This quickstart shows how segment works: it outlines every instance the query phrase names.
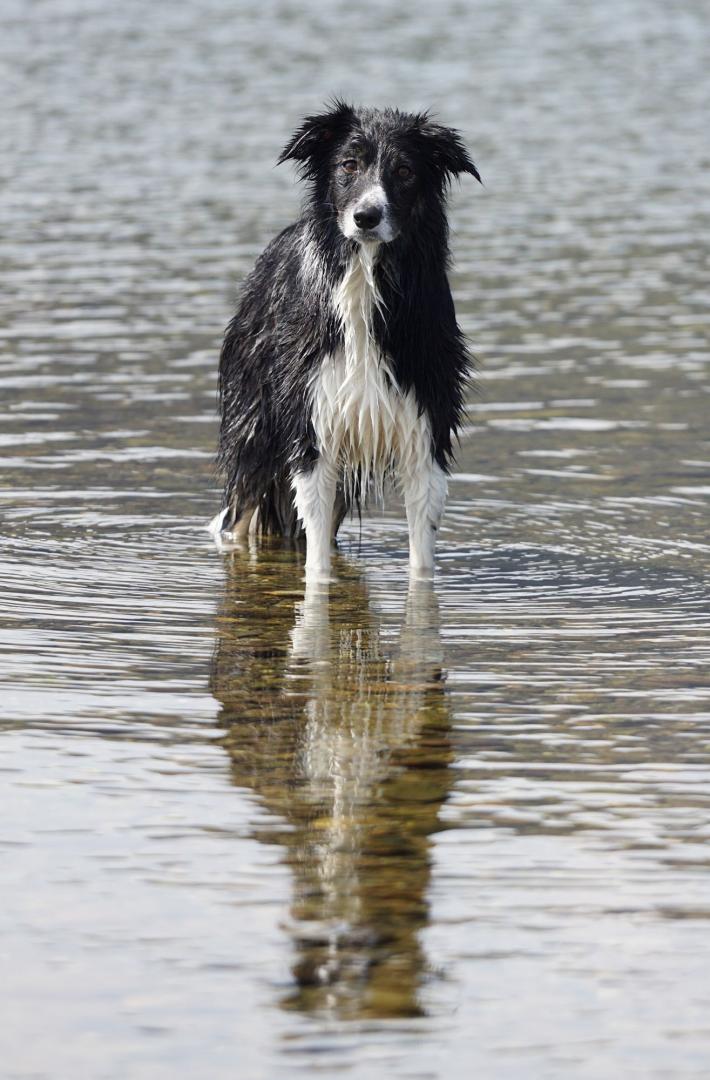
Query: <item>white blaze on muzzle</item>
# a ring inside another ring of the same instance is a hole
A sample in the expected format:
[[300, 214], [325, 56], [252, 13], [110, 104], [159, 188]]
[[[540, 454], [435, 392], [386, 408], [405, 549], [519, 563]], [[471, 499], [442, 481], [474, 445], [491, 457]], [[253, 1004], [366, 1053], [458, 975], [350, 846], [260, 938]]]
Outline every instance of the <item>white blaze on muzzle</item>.
[[388, 197], [381, 184], [375, 184], [362, 194], [352, 206], [348, 206], [342, 215], [341, 229], [346, 237], [357, 240], [378, 240], [382, 242], [389, 242], [395, 237], [395, 231], [392, 225]]

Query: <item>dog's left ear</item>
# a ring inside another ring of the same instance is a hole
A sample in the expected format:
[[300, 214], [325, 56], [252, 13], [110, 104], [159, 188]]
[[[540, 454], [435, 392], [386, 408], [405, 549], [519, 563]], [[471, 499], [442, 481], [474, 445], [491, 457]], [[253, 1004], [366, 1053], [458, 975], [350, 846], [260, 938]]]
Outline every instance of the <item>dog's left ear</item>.
[[344, 134], [354, 121], [355, 113], [351, 106], [341, 101], [337, 100], [332, 103], [330, 110], [321, 114], [306, 117], [285, 147], [277, 161], [277, 166], [290, 159], [297, 161], [303, 173], [309, 175], [314, 173], [322, 156], [328, 152], [336, 139]]
[[423, 143], [425, 151], [431, 162], [446, 180], [461, 173], [469, 173], [482, 183], [478, 170], [471, 159], [459, 133], [454, 129], [443, 126], [431, 120], [425, 114], [417, 118], [416, 130]]

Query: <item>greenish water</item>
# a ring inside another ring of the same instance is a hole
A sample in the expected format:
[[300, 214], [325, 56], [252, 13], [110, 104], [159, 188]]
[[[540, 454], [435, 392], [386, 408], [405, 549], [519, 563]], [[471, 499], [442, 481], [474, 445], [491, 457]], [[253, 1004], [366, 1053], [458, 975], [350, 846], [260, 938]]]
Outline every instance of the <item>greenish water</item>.
[[[0, 133], [0, 446], [2, 967], [0, 1057], [7, 1078], [256, 1079], [309, 1074], [410, 1078], [697, 1078], [710, 1072], [710, 662], [710, 386], [708, 328], [710, 32], [702, 3], [493, 3], [425, 5], [230, 5], [221, 0], [151, 5], [64, 1], [0, 7], [0, 61], [8, 109]], [[214, 473], [216, 355], [236, 285], [270, 235], [294, 216], [299, 200], [289, 171], [271, 167], [294, 122], [335, 91], [372, 104], [430, 105], [465, 133], [487, 186], [461, 185], [451, 199], [457, 307], [480, 367], [439, 544], [436, 585], [407, 586], [405, 521], [396, 503], [345, 527], [333, 586], [304, 588], [302, 553], [278, 544], [221, 555], [204, 529], [219, 500]]]

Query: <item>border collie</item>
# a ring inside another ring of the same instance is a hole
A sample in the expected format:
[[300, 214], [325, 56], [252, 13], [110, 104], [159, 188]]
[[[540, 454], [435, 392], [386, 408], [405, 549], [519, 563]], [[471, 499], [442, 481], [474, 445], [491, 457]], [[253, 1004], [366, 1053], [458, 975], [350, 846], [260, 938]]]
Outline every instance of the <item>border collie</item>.
[[309, 197], [301, 219], [281, 232], [266, 248], [244, 285], [237, 311], [225, 334], [219, 369], [221, 420], [218, 461], [225, 478], [222, 508], [209, 527], [215, 536], [239, 541], [252, 532], [306, 535], [306, 572], [327, 575], [333, 541], [345, 514], [372, 494], [381, 496], [386, 479], [394, 476], [401, 486], [407, 514], [411, 571], [426, 574], [433, 570], [435, 536], [444, 507], [453, 439], [461, 423], [468, 355], [456, 318], [447, 276], [449, 258], [446, 199], [450, 178], [464, 172], [481, 179], [457, 132], [433, 121], [428, 115], [355, 108], [336, 100], [326, 112], [306, 118], [281, 153], [277, 164], [293, 159], [309, 184]]

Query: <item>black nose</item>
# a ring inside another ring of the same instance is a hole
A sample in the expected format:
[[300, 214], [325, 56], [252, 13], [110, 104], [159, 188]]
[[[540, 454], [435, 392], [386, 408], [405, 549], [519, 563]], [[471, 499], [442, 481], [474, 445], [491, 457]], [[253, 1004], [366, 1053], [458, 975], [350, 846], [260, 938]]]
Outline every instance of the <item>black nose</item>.
[[354, 220], [357, 226], [362, 229], [371, 229], [377, 226], [382, 219], [382, 209], [377, 206], [370, 206], [358, 210], [354, 212]]

